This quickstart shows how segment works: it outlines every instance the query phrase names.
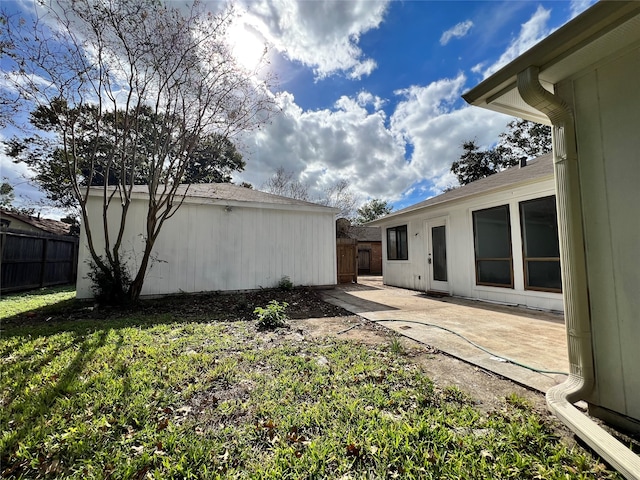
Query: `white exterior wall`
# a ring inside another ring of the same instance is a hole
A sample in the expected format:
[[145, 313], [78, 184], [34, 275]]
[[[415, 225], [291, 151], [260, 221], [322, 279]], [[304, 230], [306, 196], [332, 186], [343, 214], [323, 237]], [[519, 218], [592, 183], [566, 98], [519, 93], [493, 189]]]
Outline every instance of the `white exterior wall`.
[[[289, 276], [294, 285], [332, 285], [336, 283], [336, 248], [334, 215], [332, 211], [321, 211], [289, 206], [275, 208], [271, 205], [247, 204], [232, 204], [231, 211], [224, 210], [226, 204], [208, 204], [184, 203], [175, 215], [164, 224], [154, 247], [151, 264], [147, 272], [142, 295], [154, 295], [184, 292], [243, 290], [275, 287], [283, 276]], [[130, 208], [123, 249], [135, 273], [143, 247], [143, 233], [146, 222], [146, 201], [135, 199]], [[77, 298], [92, 298], [91, 285], [87, 277], [89, 255], [84, 227], [81, 232], [77, 284]], [[88, 207], [96, 249], [104, 252], [104, 237], [101, 233], [101, 198], [90, 198]], [[110, 209], [114, 239], [119, 209]]]
[[640, 421], [640, 350], [637, 343], [640, 335], [640, 92], [638, 88], [640, 76], [640, 45], [617, 54], [558, 85], [557, 92], [571, 107], [575, 115], [582, 202], [595, 372], [597, 388], [590, 399], [591, 403]]
[[[553, 177], [535, 183], [504, 191], [449, 202], [441, 206], [426, 207], [416, 212], [411, 212], [401, 216], [389, 218], [389, 222], [381, 223], [383, 244], [383, 276], [384, 284], [423, 291], [431, 289], [428, 281], [427, 258], [427, 223], [431, 220], [444, 219], [446, 223], [447, 261], [449, 291], [451, 295], [510, 304], [516, 304], [533, 308], [557, 311], [563, 311], [562, 294], [528, 290], [524, 289], [524, 270], [520, 224], [519, 202], [556, 194]], [[472, 211], [509, 204], [511, 223], [511, 229], [514, 281], [514, 288], [508, 288], [476, 285]], [[387, 260], [386, 228], [407, 224], [408, 233], [408, 261]]]

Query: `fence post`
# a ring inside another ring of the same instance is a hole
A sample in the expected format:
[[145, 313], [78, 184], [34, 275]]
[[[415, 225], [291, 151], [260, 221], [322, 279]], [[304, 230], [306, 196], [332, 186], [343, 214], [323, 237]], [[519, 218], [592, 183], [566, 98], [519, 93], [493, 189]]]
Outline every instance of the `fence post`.
[[47, 252], [49, 240], [47, 238], [43, 238], [42, 259], [40, 274], [40, 288], [43, 288], [45, 283], [45, 277], [47, 261]]

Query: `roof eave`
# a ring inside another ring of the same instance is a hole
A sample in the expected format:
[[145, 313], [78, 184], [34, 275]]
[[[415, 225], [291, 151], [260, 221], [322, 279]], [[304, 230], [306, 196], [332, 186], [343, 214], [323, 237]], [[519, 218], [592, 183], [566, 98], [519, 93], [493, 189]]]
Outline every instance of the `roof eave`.
[[601, 1], [591, 7], [476, 86], [462, 95], [465, 101], [472, 105], [541, 123], [550, 124], [548, 118], [526, 104], [517, 91], [516, 81], [518, 73], [533, 65], [540, 68], [542, 84], [552, 92], [554, 79], [550, 78], [545, 82], [544, 74], [546, 70], [598, 38], [613, 30], [633, 17], [640, 14], [640, 2], [632, 1]]
[[[179, 193], [175, 196], [176, 202], [181, 201], [185, 204], [216, 205], [236, 207], [282, 210], [313, 212], [320, 212], [336, 214], [341, 211], [337, 208], [316, 204], [310, 202], [304, 203], [278, 203], [262, 202], [254, 200], [245, 200], [218, 198], [201, 195], [191, 195], [187, 194], [182, 200], [182, 194]], [[148, 200], [148, 192], [135, 191], [130, 194], [130, 198], [134, 200]], [[94, 197], [102, 195], [103, 191], [103, 187], [93, 187], [89, 189], [89, 196]]]
[[553, 172], [548, 175], [541, 176], [506, 185], [501, 186], [460, 197], [433, 203], [428, 205], [418, 206], [414, 208], [408, 207], [401, 212], [393, 213], [364, 224], [366, 226], [381, 226], [390, 221], [417, 214], [424, 210], [463, 203], [476, 198], [488, 195], [523, 187], [527, 185], [553, 180]]

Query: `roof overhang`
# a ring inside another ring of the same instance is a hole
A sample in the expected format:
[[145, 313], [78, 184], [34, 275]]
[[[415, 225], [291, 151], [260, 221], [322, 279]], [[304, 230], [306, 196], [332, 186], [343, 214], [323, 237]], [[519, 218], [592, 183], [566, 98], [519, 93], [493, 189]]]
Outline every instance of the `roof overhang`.
[[[340, 209], [308, 202], [300, 203], [272, 203], [253, 200], [242, 200], [230, 198], [219, 198], [201, 195], [192, 195], [188, 193], [184, 197], [184, 189], [180, 189], [175, 195], [175, 199], [174, 204], [217, 205], [224, 207], [253, 208], [267, 210], [278, 210], [321, 213], [326, 213], [334, 215], [339, 213]], [[148, 201], [149, 195], [147, 191], [140, 189], [136, 189], [130, 193], [131, 200], [144, 201]], [[89, 197], [97, 198], [104, 196], [104, 187], [90, 187], [88, 191]], [[115, 187], [109, 186], [107, 191], [113, 194]]]
[[517, 75], [532, 65], [540, 69], [539, 81], [546, 89], [552, 92], [555, 84], [608, 57], [611, 53], [640, 44], [640, 1], [601, 1], [596, 4], [566, 24], [494, 74], [463, 95], [464, 100], [472, 105], [544, 124], [551, 124], [545, 115], [531, 107], [521, 98], [517, 88]]

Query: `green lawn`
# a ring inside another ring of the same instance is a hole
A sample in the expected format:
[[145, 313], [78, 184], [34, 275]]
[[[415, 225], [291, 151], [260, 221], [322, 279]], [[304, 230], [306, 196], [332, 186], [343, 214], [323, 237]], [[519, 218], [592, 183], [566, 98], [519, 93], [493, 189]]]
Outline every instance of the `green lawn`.
[[[179, 314], [138, 311], [105, 319], [54, 320], [21, 327], [15, 317], [1, 333], [2, 374], [0, 388], [0, 462], [3, 478], [266, 478], [278, 479], [321, 478], [519, 479], [620, 478], [579, 447], [568, 448], [557, 437], [552, 426], [535, 414], [523, 400], [511, 395], [501, 408], [487, 415], [475, 409], [473, 400], [457, 388], [434, 384], [392, 343], [375, 348], [336, 340], [304, 340], [285, 330], [258, 333], [254, 321], [219, 321], [201, 313], [184, 317]], [[2, 311], [11, 298], [0, 300]]]
[[11, 294], [3, 295], [0, 299], [0, 320], [24, 313], [30, 312], [42, 307], [65, 304], [75, 297], [75, 286], [66, 286], [46, 288], [41, 289], [24, 293]]

